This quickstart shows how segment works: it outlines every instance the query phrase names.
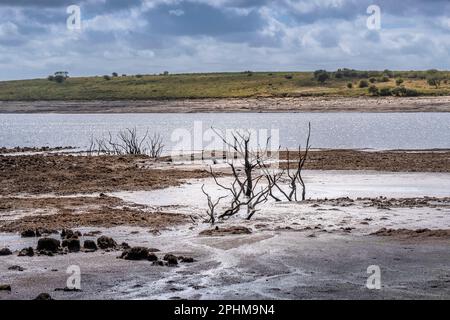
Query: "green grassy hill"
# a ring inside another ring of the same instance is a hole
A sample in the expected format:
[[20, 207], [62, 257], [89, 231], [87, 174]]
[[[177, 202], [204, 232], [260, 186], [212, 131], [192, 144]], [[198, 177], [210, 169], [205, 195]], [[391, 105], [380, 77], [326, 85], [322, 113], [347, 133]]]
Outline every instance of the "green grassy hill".
[[[437, 72], [442, 81], [439, 87], [431, 86], [426, 81], [431, 71], [405, 72], [395, 72], [388, 77], [382, 72], [372, 72], [361, 72], [350, 75], [339, 75], [335, 72], [330, 74], [330, 78], [322, 84], [317, 81], [312, 72], [294, 72], [290, 73], [274, 72], [259, 72], [192, 74], [129, 76], [112, 77], [108, 80], [102, 76], [69, 78], [62, 83], [45, 79], [10, 81], [0, 82], [0, 100], [122, 100], [204, 98], [274, 97], [297, 96], [344, 96], [348, 97], [370, 95], [368, 88], [359, 88], [359, 81], [364, 80], [380, 89], [385, 88], [392, 89], [396, 87], [396, 79], [401, 78], [405, 81], [400, 85], [407, 89], [411, 89], [418, 95], [450, 95], [450, 86], [445, 79], [450, 78], [448, 72]], [[352, 83], [353, 87], [348, 89], [348, 83]], [[369, 82], [370, 77], [373, 83]]]

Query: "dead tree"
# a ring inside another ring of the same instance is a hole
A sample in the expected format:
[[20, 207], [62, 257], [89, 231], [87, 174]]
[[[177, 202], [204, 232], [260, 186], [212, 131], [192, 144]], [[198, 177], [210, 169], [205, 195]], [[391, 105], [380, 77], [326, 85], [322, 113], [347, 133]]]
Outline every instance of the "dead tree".
[[161, 155], [164, 147], [163, 142], [162, 136], [159, 134], [155, 134], [151, 137], [149, 137], [149, 141], [147, 143], [148, 149], [148, 153], [151, 158], [158, 159]]
[[133, 155], [141, 155], [145, 153], [145, 151], [142, 146], [148, 135], [148, 129], [144, 136], [140, 139], [138, 136], [136, 127], [132, 129], [128, 128], [118, 133], [118, 138], [119, 142], [117, 143], [117, 147], [122, 149], [124, 154]]
[[219, 133], [216, 129], [211, 128], [229, 149], [233, 150], [237, 157], [238, 158], [242, 159], [245, 176], [246, 178], [244, 182], [241, 182], [238, 178], [235, 167], [233, 162], [229, 163], [235, 177], [243, 189], [244, 187], [244, 193], [246, 197], [250, 197], [254, 188], [253, 183], [254, 179], [253, 174], [256, 168], [258, 167], [261, 160], [267, 153], [270, 137], [266, 140], [266, 144], [264, 149], [257, 148], [256, 152], [250, 149], [251, 133], [244, 134], [239, 132], [232, 133], [232, 142], [228, 141], [223, 135]]
[[267, 186], [259, 189], [258, 185], [265, 176], [258, 171], [260, 164], [267, 153], [270, 138], [267, 139], [264, 149], [250, 150], [251, 134], [233, 133], [232, 138], [232, 142], [229, 141], [215, 130], [213, 129], [223, 142], [227, 146], [232, 150], [240, 160], [243, 167], [244, 175], [240, 174], [240, 169], [236, 166], [234, 156], [227, 161], [234, 179], [230, 186], [226, 186], [220, 183], [210, 167], [210, 173], [217, 185], [228, 192], [231, 199], [230, 206], [218, 217], [221, 219], [226, 219], [238, 213], [243, 208], [247, 207], [247, 219], [250, 219], [257, 211], [256, 207], [260, 204], [266, 202], [274, 184], [269, 181]]
[[[261, 167], [265, 173], [266, 178], [273, 184], [272, 188], [276, 188], [288, 201], [298, 201], [298, 197], [297, 193], [298, 189], [298, 185], [302, 188], [301, 198], [303, 202], [306, 197], [306, 186], [302, 175], [302, 171], [307, 159], [309, 151], [311, 147], [310, 144], [311, 126], [309, 122], [308, 127], [308, 132], [305, 149], [303, 152], [301, 146], [298, 147], [295, 166], [292, 169], [291, 164], [290, 150], [286, 149], [287, 166], [286, 170], [282, 170], [280, 173], [271, 174], [263, 161]], [[289, 192], [285, 191], [279, 184], [278, 182], [284, 174], [288, 179], [288, 184]], [[271, 196], [276, 200], [280, 200], [272, 194], [271, 192]]]
[[222, 199], [226, 198], [226, 196], [219, 197], [215, 202], [213, 201], [211, 196], [205, 191], [204, 186], [203, 184], [201, 188], [207, 199], [208, 205], [207, 215], [208, 213], [208, 218], [207, 222], [210, 223], [212, 224], [210, 225], [214, 225], [215, 221], [216, 212], [216, 208], [219, 204]]

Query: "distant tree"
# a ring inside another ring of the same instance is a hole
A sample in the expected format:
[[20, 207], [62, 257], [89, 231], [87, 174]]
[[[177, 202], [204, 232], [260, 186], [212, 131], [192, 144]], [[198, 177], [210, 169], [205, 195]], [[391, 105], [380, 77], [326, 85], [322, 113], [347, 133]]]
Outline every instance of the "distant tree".
[[388, 76], [384, 76], [379, 79], [378, 78], [378, 82], [389, 82], [390, 81]]
[[319, 82], [323, 84], [324, 82], [330, 78], [330, 74], [325, 70], [316, 70], [314, 73], [314, 78]]
[[404, 80], [401, 78], [400, 78], [396, 80], [396, 85], [399, 86], [404, 83]]
[[335, 73], [335, 75], [334, 73], [335, 78], [340, 79], [344, 77], [344, 72], [340, 69], [338, 69]]
[[349, 82], [348, 84], [347, 82], [347, 88], [352, 89], [353, 87], [353, 83]]
[[169, 74], [169, 72], [168, 71], [164, 71], [163, 74], [164, 76], [168, 76]]
[[394, 77], [394, 72], [390, 70], [386, 69], [383, 71], [383, 75], [384, 73], [387, 77], [392, 78]]
[[376, 78], [372, 77], [369, 79], [369, 82], [373, 84], [374, 83], [376, 82]]
[[401, 97], [412, 96], [418, 96], [419, 94], [417, 90], [412, 89], [408, 89], [402, 86], [401, 87], [397, 87], [391, 90], [392, 94], [392, 95]]
[[441, 84], [441, 79], [437, 77], [431, 77], [427, 79], [427, 83], [431, 86], [435, 86], [436, 90]]
[[136, 78], [141, 78], [144, 76], [140, 74], [138, 74], [137, 73]]
[[367, 88], [369, 85], [368, 81], [366, 80], [361, 80], [359, 83], [359, 88]]
[[382, 96], [390, 96], [392, 95], [391, 90], [390, 88], [385, 87], [380, 89], [379, 90], [379, 95]]
[[111, 81], [111, 77], [108, 75], [104, 75], [103, 77], [104, 79], [109, 81], [110, 79]]
[[368, 89], [368, 91], [371, 95], [376, 96], [380, 95], [379, 94], [379, 90], [375, 85], [371, 85]]
[[112, 74], [113, 77], [118, 77], [118, 73], [114, 72]]
[[127, 77], [127, 75], [125, 74], [120, 75], [123, 77]]
[[293, 75], [289, 75], [291, 74], [283, 76], [286, 77], [284, 78], [289, 80], [293, 79]]
[[47, 80], [52, 81], [54, 81], [54, 76], [53, 75], [49, 75], [47, 78]]

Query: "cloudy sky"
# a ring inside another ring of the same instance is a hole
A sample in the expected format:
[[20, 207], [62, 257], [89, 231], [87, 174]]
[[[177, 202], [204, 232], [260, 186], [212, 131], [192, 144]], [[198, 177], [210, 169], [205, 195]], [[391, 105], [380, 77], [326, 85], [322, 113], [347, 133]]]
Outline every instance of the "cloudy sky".
[[[107, 0], [0, 0], [0, 80], [44, 77], [58, 70], [68, 70], [72, 76], [109, 74], [113, 72], [132, 74], [141, 73], [157, 73], [167, 70], [172, 73], [191, 72], [293, 70], [335, 69], [345, 67], [360, 69], [449, 69], [450, 29], [450, 0], [307, 0]], [[71, 30], [67, 28], [68, 5], [79, 5], [81, 12], [81, 30]], [[367, 27], [368, 7], [375, 4], [381, 9], [381, 30], [372, 30]]]

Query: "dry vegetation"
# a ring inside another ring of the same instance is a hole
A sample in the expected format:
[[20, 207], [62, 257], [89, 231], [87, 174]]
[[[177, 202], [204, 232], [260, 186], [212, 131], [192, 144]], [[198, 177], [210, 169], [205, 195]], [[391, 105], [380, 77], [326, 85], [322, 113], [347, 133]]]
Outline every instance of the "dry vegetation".
[[[450, 95], [450, 84], [446, 83], [449, 77], [448, 72], [438, 72], [434, 70], [424, 71], [393, 72], [389, 71], [360, 71], [350, 70], [339, 75], [338, 72], [329, 73], [329, 79], [322, 83], [315, 78], [313, 72], [256, 72], [156, 75], [113, 77], [107, 79], [103, 77], [90, 77], [70, 78], [61, 83], [44, 79], [25, 80], [0, 82], [0, 99], [5, 101], [22, 100], [30, 101], [35, 100], [132, 100], [159, 99], [210, 98], [280, 97], [313, 96], [340, 96], [351, 97], [371, 95], [367, 87], [359, 88], [359, 84], [361, 80], [369, 81], [374, 78], [376, 82], [369, 82], [381, 89], [386, 88], [393, 89], [398, 87], [397, 82], [400, 78], [404, 81], [401, 86], [410, 89], [417, 90], [417, 95]], [[442, 79], [438, 87], [427, 83], [431, 77]], [[348, 87], [351, 82], [352, 88]]]

